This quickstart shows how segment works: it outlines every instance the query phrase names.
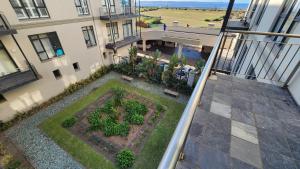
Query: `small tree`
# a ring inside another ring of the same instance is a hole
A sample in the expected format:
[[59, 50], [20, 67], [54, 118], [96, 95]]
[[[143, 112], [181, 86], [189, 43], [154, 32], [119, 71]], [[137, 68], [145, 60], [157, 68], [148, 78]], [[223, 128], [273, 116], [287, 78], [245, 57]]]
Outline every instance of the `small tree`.
[[176, 79], [175, 80], [174, 75], [175, 67], [177, 67], [178, 66], [179, 60], [178, 56], [175, 54], [171, 56], [170, 61], [168, 65], [168, 69], [163, 73], [163, 81], [168, 87], [172, 87], [172, 86], [177, 83], [175, 83]]
[[195, 67], [197, 71], [199, 71], [200, 74], [202, 70], [205, 65], [205, 60], [203, 59], [198, 60], [195, 64]]
[[132, 67], [132, 71], [133, 73], [135, 69], [135, 65], [137, 58], [137, 48], [138, 47], [134, 46], [130, 48], [129, 51], [129, 63]]

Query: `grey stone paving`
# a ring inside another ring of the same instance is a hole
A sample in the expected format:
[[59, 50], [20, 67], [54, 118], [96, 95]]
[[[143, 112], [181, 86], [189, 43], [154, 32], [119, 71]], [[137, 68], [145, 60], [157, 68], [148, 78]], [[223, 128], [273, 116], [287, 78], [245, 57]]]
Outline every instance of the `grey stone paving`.
[[177, 169], [270, 169], [300, 169], [300, 109], [286, 90], [275, 86], [261, 83], [254, 81], [244, 80], [229, 76], [219, 74], [216, 79], [209, 79], [206, 85], [199, 105], [196, 111], [192, 124], [184, 149], [185, 159], [177, 163]]
[[[102, 85], [111, 79], [121, 79], [119, 74], [111, 72], [100, 79], [88, 85], [82, 89], [68, 96], [56, 103], [44, 109], [32, 116], [26, 119], [20, 123], [6, 131], [5, 134], [8, 137], [23, 151], [25, 155], [36, 169], [79, 169], [84, 167], [76, 161], [66, 152], [62, 149], [53, 141], [45, 135], [42, 132], [37, 126], [43, 121], [53, 115], [62, 110], [67, 106], [72, 104], [77, 100], [87, 95], [94, 89]], [[165, 97], [177, 100], [179, 102], [186, 103], [188, 99], [187, 97], [181, 95], [177, 99], [167, 96], [163, 94], [163, 87], [155, 85], [136, 80], [131, 83], [127, 83], [129, 84], [147, 91], [155, 93]]]

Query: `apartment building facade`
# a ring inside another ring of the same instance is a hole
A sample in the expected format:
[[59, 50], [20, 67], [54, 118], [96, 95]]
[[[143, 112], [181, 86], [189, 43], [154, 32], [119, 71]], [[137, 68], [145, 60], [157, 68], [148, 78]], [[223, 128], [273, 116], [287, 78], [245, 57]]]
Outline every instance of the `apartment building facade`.
[[128, 49], [132, 45], [139, 39], [138, 31], [135, 25], [137, 17], [135, 0], [130, 1], [104, 0], [100, 1], [90, 0], [68, 0], [64, 1], [54, 0], [1, 0], [0, 5], [1, 16], [0, 27], [0, 120], [6, 121], [14, 117], [16, 113], [25, 111], [45, 101], [58, 94], [71, 84], [87, 77], [102, 66], [111, 64], [116, 62], [122, 58], [128, 56]]
[[[243, 78], [251, 79], [255, 79], [262, 82], [269, 83], [284, 87], [287, 87], [296, 102], [300, 105], [300, 73], [299, 68], [300, 64], [300, 39], [298, 36], [300, 33], [300, 0], [253, 0], [248, 9], [245, 18], [238, 22], [234, 21], [228, 23], [228, 30], [232, 30], [236, 32], [241, 31], [236, 47], [237, 50], [234, 65], [232, 66], [231, 73]], [[268, 34], [256, 34], [256, 32], [265, 32]]]

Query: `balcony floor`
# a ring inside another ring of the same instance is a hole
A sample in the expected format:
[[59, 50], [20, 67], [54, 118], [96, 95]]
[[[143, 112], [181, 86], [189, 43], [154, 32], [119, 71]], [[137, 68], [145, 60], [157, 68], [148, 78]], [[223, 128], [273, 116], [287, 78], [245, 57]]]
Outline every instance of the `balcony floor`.
[[216, 80], [208, 80], [199, 106], [194, 117], [190, 131], [184, 149], [184, 160], [178, 162], [176, 169], [253, 169], [257, 168], [270, 169], [300, 169], [300, 109], [295, 103], [287, 91], [275, 86], [261, 83], [254, 81], [244, 80], [229, 76], [222, 75], [218, 75]]

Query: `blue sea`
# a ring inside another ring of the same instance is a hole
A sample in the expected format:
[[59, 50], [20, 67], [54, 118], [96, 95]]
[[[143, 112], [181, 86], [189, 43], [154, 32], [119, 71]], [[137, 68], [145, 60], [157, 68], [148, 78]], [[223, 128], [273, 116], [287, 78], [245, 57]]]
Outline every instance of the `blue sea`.
[[[141, 1], [141, 6], [144, 7], [151, 7], [170, 8], [189, 8], [206, 9], [227, 9], [228, 3], [222, 2], [202, 2], [184, 1]], [[237, 3], [234, 5], [234, 9], [247, 9], [248, 5], [248, 3]]]

